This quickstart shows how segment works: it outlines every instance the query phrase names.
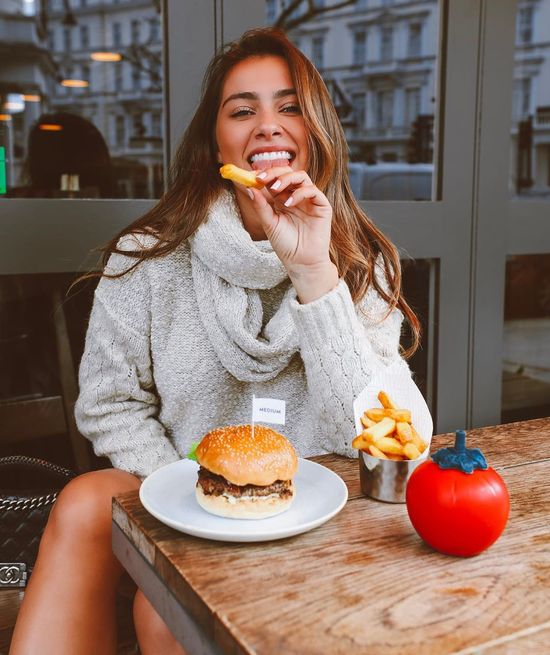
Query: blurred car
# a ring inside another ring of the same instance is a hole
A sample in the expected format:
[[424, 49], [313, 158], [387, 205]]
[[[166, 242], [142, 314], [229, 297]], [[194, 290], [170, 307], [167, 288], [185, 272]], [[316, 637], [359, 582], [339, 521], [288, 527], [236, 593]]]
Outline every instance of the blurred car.
[[370, 165], [363, 162], [350, 162], [349, 171], [351, 186], [356, 198], [360, 200], [432, 200], [433, 164], [381, 163]]

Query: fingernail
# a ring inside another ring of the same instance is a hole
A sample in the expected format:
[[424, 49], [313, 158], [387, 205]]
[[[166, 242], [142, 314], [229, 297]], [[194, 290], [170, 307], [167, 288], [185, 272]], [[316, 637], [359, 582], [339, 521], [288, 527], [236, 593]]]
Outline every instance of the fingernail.
[[273, 190], [277, 190], [281, 185], [281, 180], [277, 180], [270, 188]]
[[246, 189], [246, 190], [249, 196], [252, 200], [254, 199], [254, 195], [251, 189], [249, 188]]
[[284, 204], [287, 208], [288, 207], [292, 204], [294, 200], [293, 196], [289, 196], [289, 197], [285, 202]]
[[255, 176], [259, 179], [265, 179], [263, 178], [267, 177], [267, 173], [268, 172], [264, 171], [260, 173]]

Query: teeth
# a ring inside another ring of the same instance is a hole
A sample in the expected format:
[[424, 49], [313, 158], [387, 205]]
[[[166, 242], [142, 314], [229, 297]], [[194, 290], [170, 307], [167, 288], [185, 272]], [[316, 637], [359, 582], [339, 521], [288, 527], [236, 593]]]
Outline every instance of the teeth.
[[291, 159], [291, 154], [287, 151], [279, 151], [275, 152], [264, 152], [253, 155], [250, 159], [251, 162], [266, 160], [285, 159]]

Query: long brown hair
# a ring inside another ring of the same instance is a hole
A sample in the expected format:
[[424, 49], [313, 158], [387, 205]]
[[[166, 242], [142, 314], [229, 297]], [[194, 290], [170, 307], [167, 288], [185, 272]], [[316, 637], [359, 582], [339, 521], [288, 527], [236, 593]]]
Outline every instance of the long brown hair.
[[[330, 255], [341, 276], [346, 282], [355, 303], [363, 299], [371, 284], [388, 303], [391, 310], [396, 307], [402, 311], [410, 325], [413, 344], [405, 354], [411, 355], [420, 343], [420, 323], [401, 293], [401, 266], [396, 248], [368, 218], [358, 204], [351, 190], [348, 174], [348, 146], [329, 93], [320, 75], [306, 56], [288, 40], [284, 33], [274, 28], [258, 28], [247, 32], [237, 41], [229, 44], [211, 60], [204, 78], [200, 102], [171, 163], [168, 188], [158, 203], [143, 216], [124, 229], [103, 248], [103, 266], [113, 252], [136, 258], [136, 262], [130, 270], [146, 259], [160, 257], [172, 251], [195, 232], [206, 219], [208, 208], [225, 188], [231, 188], [231, 182], [223, 180], [219, 174], [215, 128], [223, 84], [230, 70], [238, 63], [250, 57], [279, 56], [287, 62], [293, 80], [308, 136], [308, 173], [312, 180], [326, 195], [333, 209]], [[120, 237], [130, 233], [154, 233], [157, 239], [153, 246], [144, 250], [122, 251], [116, 246]], [[381, 284], [374, 274], [375, 261], [381, 255], [387, 284]]]

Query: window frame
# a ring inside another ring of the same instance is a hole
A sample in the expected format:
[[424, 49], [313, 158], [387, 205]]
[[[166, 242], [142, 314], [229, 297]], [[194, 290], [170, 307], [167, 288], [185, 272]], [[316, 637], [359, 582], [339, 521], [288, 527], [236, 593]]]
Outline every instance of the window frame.
[[[435, 156], [438, 173], [433, 202], [366, 201], [361, 205], [406, 256], [438, 260], [430, 286], [430, 314], [427, 338], [432, 369], [428, 395], [434, 409], [437, 432], [500, 422], [501, 372], [505, 261], [508, 254], [538, 254], [550, 252], [550, 232], [547, 226], [548, 202], [510, 199], [508, 177], [516, 21], [516, 0], [443, 0], [440, 6], [441, 41], [438, 94], [441, 109], [435, 123]], [[154, 205], [151, 200], [1, 199], [0, 204], [0, 274], [48, 273], [87, 270], [97, 264], [97, 255], [90, 252]], [[165, 167], [195, 109], [205, 64], [219, 45], [253, 26], [265, 24], [265, 8], [261, 0], [218, 0], [206, 3], [202, 0], [164, 0], [163, 27], [165, 117]]]

